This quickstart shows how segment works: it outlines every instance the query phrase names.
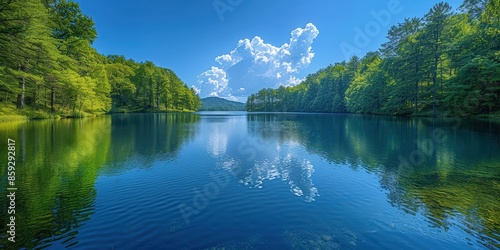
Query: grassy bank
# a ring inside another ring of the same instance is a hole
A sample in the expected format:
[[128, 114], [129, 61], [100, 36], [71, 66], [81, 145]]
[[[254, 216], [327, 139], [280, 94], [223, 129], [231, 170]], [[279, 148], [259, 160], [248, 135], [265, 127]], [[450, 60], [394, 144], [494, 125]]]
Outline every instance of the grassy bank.
[[14, 105], [0, 105], [0, 121], [28, 120], [43, 119], [48, 119], [71, 118], [75, 118], [90, 117], [100, 115], [98, 114], [92, 114], [84, 112], [52, 112], [49, 110], [40, 109], [36, 110], [29, 108], [29, 107], [22, 110], [17, 109]]
[[26, 120], [30, 118], [25, 114], [23, 114], [18, 110], [14, 107], [2, 105], [0, 107], [0, 122], [9, 121], [11, 121]]
[[116, 109], [112, 110], [108, 113], [93, 114], [85, 112], [52, 112], [49, 110], [41, 110], [43, 109], [35, 110], [28, 108], [21, 110], [17, 109], [14, 105], [0, 105], [0, 122], [17, 121], [27, 120], [46, 119], [74, 118], [93, 117], [101, 115], [124, 113], [180, 113], [195, 112], [195, 111], [184, 109], [152, 110], [136, 110]]

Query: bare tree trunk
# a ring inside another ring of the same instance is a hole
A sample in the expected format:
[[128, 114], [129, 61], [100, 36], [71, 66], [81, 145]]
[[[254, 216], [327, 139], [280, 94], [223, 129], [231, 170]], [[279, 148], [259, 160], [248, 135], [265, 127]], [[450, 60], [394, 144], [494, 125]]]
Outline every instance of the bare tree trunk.
[[55, 94], [55, 90], [53, 86], [51, 88], [51, 111], [54, 112], [55, 110], [55, 101], [56, 97]]
[[18, 96], [18, 100], [17, 105], [20, 110], [24, 109], [25, 103], [25, 76], [23, 76], [22, 79], [19, 84], [21, 89], [21, 93]]

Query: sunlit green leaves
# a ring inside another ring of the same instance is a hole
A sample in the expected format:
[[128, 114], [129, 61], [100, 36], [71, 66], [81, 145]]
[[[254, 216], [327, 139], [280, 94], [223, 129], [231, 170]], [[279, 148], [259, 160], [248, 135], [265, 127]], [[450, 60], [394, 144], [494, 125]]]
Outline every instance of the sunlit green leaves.
[[91, 45], [97, 36], [93, 20], [81, 12], [78, 3], [68, 0], [26, 0], [24, 1], [0, 1], [0, 74], [0, 101], [8, 105], [16, 103], [19, 108], [39, 109], [65, 115], [75, 115], [80, 116], [85, 113], [96, 114], [108, 112], [114, 107], [124, 111], [151, 110], [197, 110], [200, 105], [199, 97], [191, 90], [170, 70], [158, 67], [151, 62], [137, 63], [122, 56], [111, 56], [107, 58], [97, 52]]
[[423, 18], [406, 18], [403, 22], [393, 26], [388, 32], [388, 41], [383, 44], [378, 55], [370, 51], [363, 59], [354, 57], [348, 62], [337, 63], [308, 76], [299, 86], [285, 88], [287, 93], [278, 99], [276, 90], [264, 89], [248, 98], [247, 107], [248, 111], [285, 111], [370, 113], [396, 115], [424, 115], [428, 116], [494, 114], [500, 112], [500, 0], [466, 0], [461, 7], [462, 13], [452, 13], [452, 7], [445, 2], [437, 3]]

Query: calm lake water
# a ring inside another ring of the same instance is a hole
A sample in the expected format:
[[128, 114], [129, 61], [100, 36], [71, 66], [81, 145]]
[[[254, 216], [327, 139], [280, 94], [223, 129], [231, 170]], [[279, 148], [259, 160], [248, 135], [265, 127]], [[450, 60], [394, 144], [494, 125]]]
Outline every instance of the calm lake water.
[[[77, 249], [402, 249], [494, 249], [500, 247], [500, 121], [417, 118], [419, 119], [335, 114], [252, 114], [233, 112], [192, 114], [129, 114], [80, 119], [31, 121], [0, 124], [1, 202], [0, 248]], [[7, 242], [8, 205], [7, 196], [7, 138], [15, 139], [16, 146], [16, 243]]]

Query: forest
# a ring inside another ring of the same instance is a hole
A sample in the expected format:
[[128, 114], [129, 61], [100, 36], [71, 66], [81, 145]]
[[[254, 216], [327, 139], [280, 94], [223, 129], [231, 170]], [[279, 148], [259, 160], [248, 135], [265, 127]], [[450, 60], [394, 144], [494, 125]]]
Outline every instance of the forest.
[[78, 117], [113, 112], [166, 111], [196, 111], [202, 104], [195, 91], [187, 86], [172, 70], [157, 66], [151, 62], [137, 62], [119, 55], [103, 56], [91, 46], [98, 36], [93, 20], [82, 12], [78, 4], [69, 0], [0, 0], [0, 113], [5, 115], [14, 114], [24, 115], [33, 118], [46, 118], [50, 116]]
[[336, 63], [307, 76], [303, 82], [295, 86], [281, 86], [276, 89], [263, 89], [248, 98], [246, 105], [248, 111], [313, 112], [363, 113], [368, 114], [436, 116], [452, 115], [456, 116], [495, 115], [500, 114], [500, 0], [465, 0], [455, 13], [447, 2], [438, 3], [422, 18], [408, 18], [389, 29], [386, 41], [378, 51], [368, 53], [362, 58], [354, 56], [347, 61]]

